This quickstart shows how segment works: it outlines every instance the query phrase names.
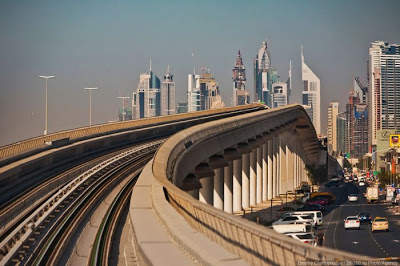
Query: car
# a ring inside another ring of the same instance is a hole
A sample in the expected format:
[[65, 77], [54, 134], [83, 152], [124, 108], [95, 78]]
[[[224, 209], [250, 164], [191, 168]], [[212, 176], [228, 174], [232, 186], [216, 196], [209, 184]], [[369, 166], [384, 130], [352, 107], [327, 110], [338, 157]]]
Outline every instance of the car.
[[313, 217], [306, 215], [284, 215], [283, 217], [273, 223], [272, 224], [272, 225], [281, 224], [289, 224], [302, 223], [313, 224]]
[[358, 178], [355, 174], [353, 178], [354, 181], [358, 181]]
[[299, 211], [321, 211], [321, 212], [325, 210], [325, 207], [319, 204], [305, 204], [304, 206], [296, 210]]
[[365, 186], [365, 182], [364, 181], [360, 181], [359, 184], [360, 188], [362, 186]]
[[371, 228], [372, 232], [380, 230], [384, 230], [389, 231], [389, 222], [387, 218], [385, 217], [377, 217], [373, 220], [372, 225], [372, 227]]
[[315, 246], [317, 245], [316, 239], [314, 234], [309, 232], [295, 232], [293, 233], [285, 233], [285, 235], [286, 235], [302, 242], [308, 244]]
[[327, 204], [330, 204], [334, 202], [335, 200], [333, 196], [331, 195], [319, 195], [315, 197], [322, 198], [323, 198], [327, 200]]
[[344, 227], [346, 230], [350, 228], [356, 228], [356, 229], [360, 230], [360, 222], [357, 216], [348, 216], [344, 221]]
[[369, 212], [360, 212], [357, 216], [361, 224], [362, 223], [371, 223], [372, 220], [371, 215]]
[[313, 197], [315, 198], [309, 199], [306, 201], [306, 205], [313, 204], [318, 204], [324, 206], [328, 205], [328, 200], [324, 198], [317, 197]]
[[348, 197], [348, 201], [351, 202], [357, 202], [358, 200], [358, 195], [356, 194], [350, 194]]
[[339, 187], [339, 185], [340, 185], [338, 181], [331, 181], [327, 183], [326, 182], [325, 187]]

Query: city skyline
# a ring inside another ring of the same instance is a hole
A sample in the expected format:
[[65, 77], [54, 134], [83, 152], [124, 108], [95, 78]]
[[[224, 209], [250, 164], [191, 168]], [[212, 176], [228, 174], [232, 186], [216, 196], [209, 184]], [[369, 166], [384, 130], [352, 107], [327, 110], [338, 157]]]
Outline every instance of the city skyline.
[[[153, 71], [161, 76], [169, 63], [176, 85], [176, 103], [187, 101], [187, 76], [195, 67], [198, 74], [201, 67], [210, 68], [218, 81], [223, 100], [229, 106], [231, 102], [232, 94], [231, 72], [237, 50], [241, 51], [244, 65], [251, 66], [262, 42], [267, 40], [271, 56], [271, 65], [277, 68], [281, 83], [286, 80], [290, 61], [292, 59], [293, 86], [290, 102], [301, 103], [302, 83], [301, 79], [300, 46], [303, 45], [307, 64], [321, 80], [321, 132], [326, 133], [328, 102], [338, 101], [343, 107], [352, 86], [352, 75], [361, 77], [362, 83], [367, 84], [367, 50], [371, 43], [378, 40], [400, 43], [399, 19], [396, 13], [400, 3], [395, 1], [353, 1], [338, 1], [332, 2], [306, 1], [302, 2], [286, 1], [282, 3], [254, 1], [250, 3], [234, 2], [222, 2], [199, 5], [189, 2], [173, 1], [167, 4], [157, 1], [151, 4], [126, 2], [58, 3], [47, 1], [16, 3], [4, 0], [0, 5], [0, 31], [3, 40], [0, 44], [1, 55], [0, 66], [0, 133], [0, 146], [42, 134], [44, 127], [45, 84], [38, 75], [56, 75], [54, 79], [49, 80], [49, 133], [88, 125], [88, 97], [84, 87], [99, 87], [92, 95], [92, 124], [104, 123], [110, 120], [117, 120], [117, 111], [121, 104], [118, 96], [132, 95], [139, 81], [139, 75], [147, 71], [150, 57], [153, 61]], [[251, 100], [254, 101], [252, 72], [249, 66], [246, 85], [250, 92]], [[168, 32], [162, 23], [169, 11], [171, 15], [166, 22]], [[240, 11], [240, 22], [234, 15]], [[241, 32], [242, 38], [237, 38], [237, 30]], [[286, 17], [282, 20], [281, 15], [284, 10]], [[264, 10], [276, 10], [268, 13]], [[203, 18], [204, 12], [209, 15]], [[387, 9], [388, 4], [393, 8]]]

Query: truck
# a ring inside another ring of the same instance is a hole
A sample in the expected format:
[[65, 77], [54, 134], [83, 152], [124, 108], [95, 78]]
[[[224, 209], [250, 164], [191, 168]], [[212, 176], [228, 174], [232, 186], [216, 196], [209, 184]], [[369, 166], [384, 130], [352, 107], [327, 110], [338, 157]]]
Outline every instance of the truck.
[[366, 198], [367, 198], [367, 202], [370, 203], [377, 201], [378, 201], [378, 187], [376, 186], [372, 186], [374, 187], [367, 187]]

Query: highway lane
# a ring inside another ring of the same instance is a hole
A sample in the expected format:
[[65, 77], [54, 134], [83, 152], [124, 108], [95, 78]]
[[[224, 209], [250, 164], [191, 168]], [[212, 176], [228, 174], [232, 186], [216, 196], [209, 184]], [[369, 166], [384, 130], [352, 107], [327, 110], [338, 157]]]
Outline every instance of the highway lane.
[[[346, 183], [337, 188], [325, 189], [332, 192], [336, 195], [336, 201], [332, 205], [327, 207], [327, 211], [324, 215], [324, 225], [320, 228], [325, 234], [325, 246], [339, 250], [342, 250], [366, 256], [383, 258], [390, 257], [396, 257], [400, 256], [400, 215], [394, 215], [389, 211], [392, 206], [382, 201], [378, 204], [367, 204], [366, 200], [363, 194], [366, 190], [366, 187], [359, 187], [357, 183]], [[344, 229], [344, 220], [347, 216], [356, 215], [362, 211], [369, 211], [374, 219], [377, 216], [383, 216], [389, 218], [389, 226], [390, 232], [377, 232], [371, 233], [371, 224], [362, 224], [360, 230]], [[353, 193], [359, 194], [359, 202], [348, 202], [347, 196]]]

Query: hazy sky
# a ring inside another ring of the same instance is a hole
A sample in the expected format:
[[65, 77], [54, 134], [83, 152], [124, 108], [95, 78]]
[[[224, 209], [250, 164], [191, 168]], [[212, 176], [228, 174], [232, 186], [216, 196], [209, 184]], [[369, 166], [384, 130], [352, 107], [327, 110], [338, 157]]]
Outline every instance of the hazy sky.
[[176, 102], [186, 102], [187, 75], [193, 71], [193, 64], [199, 73], [201, 67], [209, 68], [219, 83], [224, 102], [230, 106], [232, 94], [232, 70], [238, 49], [240, 49], [247, 69], [247, 86], [253, 97], [253, 74], [252, 63], [263, 41], [268, 39], [272, 63], [277, 68], [282, 82], [288, 78], [289, 60], [292, 60], [293, 78], [293, 94], [290, 101], [300, 103], [302, 88], [300, 58], [300, 45], [304, 47], [305, 62], [321, 80], [322, 112], [322, 129], [326, 131], [327, 107], [331, 101], [340, 101], [342, 111], [352, 85], [352, 75], [359, 76], [367, 86], [367, 70], [368, 48], [371, 42], [379, 40], [400, 44], [400, 1], [355, 1], [349, 0], [337, 1], [232, 1], [189, 1], [45, 1], [1, 0], [0, 5], [0, 146], [43, 134], [45, 111], [45, 83], [38, 75], [56, 75], [55, 79], [49, 80], [49, 133], [89, 125], [89, 96], [84, 87], [99, 87], [92, 95], [93, 124], [97, 124], [117, 119], [117, 113], [121, 103], [117, 96], [131, 96], [136, 89], [140, 73], [148, 72], [151, 57], [153, 72], [161, 78], [165, 72], [168, 64], [176, 82]]

